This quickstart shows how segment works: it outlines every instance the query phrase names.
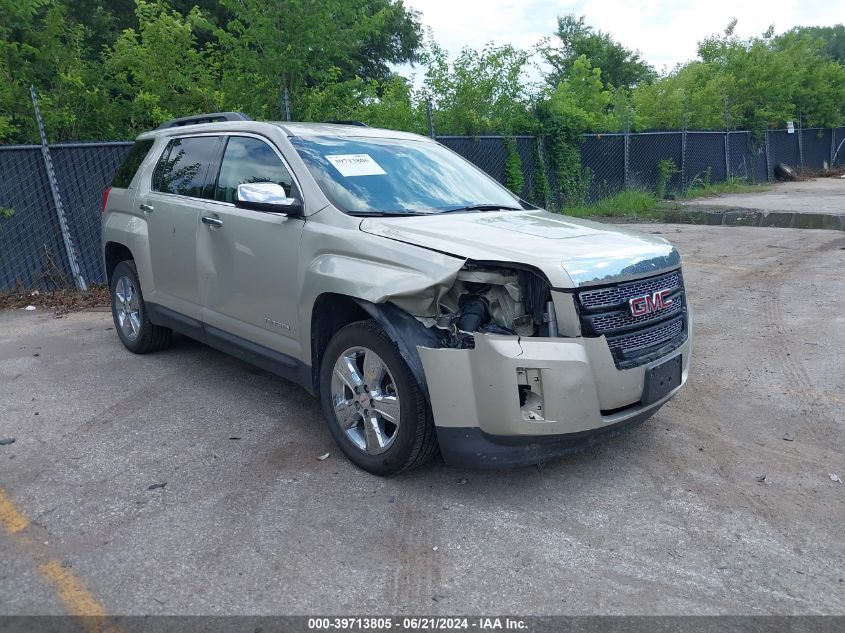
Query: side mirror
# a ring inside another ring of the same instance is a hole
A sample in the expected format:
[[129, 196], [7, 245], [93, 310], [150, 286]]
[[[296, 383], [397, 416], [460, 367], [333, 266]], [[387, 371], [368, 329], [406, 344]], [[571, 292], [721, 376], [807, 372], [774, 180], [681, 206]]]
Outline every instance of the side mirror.
[[236, 198], [234, 203], [236, 207], [264, 212], [279, 213], [293, 217], [302, 216], [304, 211], [303, 203], [295, 197], [288, 197], [284, 189], [281, 185], [274, 183], [259, 182], [238, 185]]

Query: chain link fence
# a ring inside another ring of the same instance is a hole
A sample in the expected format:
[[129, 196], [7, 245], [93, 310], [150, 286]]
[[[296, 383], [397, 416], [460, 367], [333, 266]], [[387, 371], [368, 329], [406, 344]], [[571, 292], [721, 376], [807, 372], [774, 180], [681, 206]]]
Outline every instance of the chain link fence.
[[[49, 183], [49, 177], [40, 146], [0, 146], [0, 292], [17, 286], [45, 290], [60, 287], [73, 287], [74, 281]], [[69, 231], [69, 236], [82, 277], [89, 283], [104, 282], [105, 276], [100, 254], [100, 211], [103, 192], [133, 143], [127, 142], [70, 144], [50, 146], [55, 177], [60, 191]]]
[[0, 289], [7, 289], [18, 283], [33, 287], [73, 285], [64, 273], [69, 269], [62, 243], [62, 239], [56, 215], [50, 212], [53, 208], [48, 181], [39, 146], [18, 147], [11, 146], [0, 149]]
[[539, 181], [540, 174], [544, 173], [538, 146], [538, 138], [534, 136], [517, 135], [508, 137], [502, 136], [437, 136], [436, 140], [468, 160], [519, 195], [524, 199], [540, 204], [541, 189]]
[[[845, 127], [833, 129], [769, 130], [760, 139], [745, 131], [719, 132], [680, 131], [668, 132], [585, 134], [581, 144], [581, 165], [590, 177], [586, 197], [590, 202], [631, 189], [641, 189], [664, 195], [684, 192], [693, 187], [735, 178], [751, 182], [772, 181], [775, 165], [782, 162], [804, 172], [845, 165]], [[73, 286], [74, 282], [40, 145], [0, 147], [0, 292], [19, 286], [43, 289]], [[57, 144], [49, 146], [55, 177], [63, 203], [71, 245], [82, 276], [88, 284], [106, 281], [100, 254], [100, 211], [102, 194], [131, 147], [130, 142]], [[532, 203], [547, 207], [546, 196], [555, 191], [554, 171], [545, 158], [543, 140], [532, 136], [439, 136], [437, 140], [458, 153]]]
[[51, 149], [57, 180], [61, 191], [72, 242], [76, 247], [76, 255], [82, 276], [90, 282], [105, 282], [105, 276], [101, 255], [101, 239], [100, 214], [103, 192], [110, 185], [112, 178], [131, 147], [133, 143], [81, 143], [55, 146]]

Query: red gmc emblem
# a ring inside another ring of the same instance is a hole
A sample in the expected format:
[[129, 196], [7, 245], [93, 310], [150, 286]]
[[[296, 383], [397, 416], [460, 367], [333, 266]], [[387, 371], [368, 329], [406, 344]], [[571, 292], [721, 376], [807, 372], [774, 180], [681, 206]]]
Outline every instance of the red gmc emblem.
[[629, 299], [629, 305], [632, 316], [639, 317], [667, 308], [673, 303], [672, 299], [667, 298], [671, 291], [668, 289]]

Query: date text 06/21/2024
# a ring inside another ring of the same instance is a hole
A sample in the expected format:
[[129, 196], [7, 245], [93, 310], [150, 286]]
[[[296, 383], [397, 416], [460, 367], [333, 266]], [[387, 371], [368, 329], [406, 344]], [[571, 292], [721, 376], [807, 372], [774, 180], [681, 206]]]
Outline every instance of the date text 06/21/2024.
[[527, 623], [522, 619], [506, 617], [387, 617], [360, 617], [309, 618], [307, 627], [311, 630], [366, 630], [371, 631], [396, 629], [409, 631], [420, 630], [527, 630]]

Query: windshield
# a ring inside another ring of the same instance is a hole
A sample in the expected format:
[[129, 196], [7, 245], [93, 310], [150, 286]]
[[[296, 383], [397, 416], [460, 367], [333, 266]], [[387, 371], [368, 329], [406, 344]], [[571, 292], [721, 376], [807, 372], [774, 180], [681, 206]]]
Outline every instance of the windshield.
[[435, 143], [422, 140], [309, 136], [290, 139], [320, 187], [331, 202], [342, 211], [352, 214], [376, 215], [436, 213], [467, 210], [523, 209], [518, 199], [498, 183], [452, 152]]

